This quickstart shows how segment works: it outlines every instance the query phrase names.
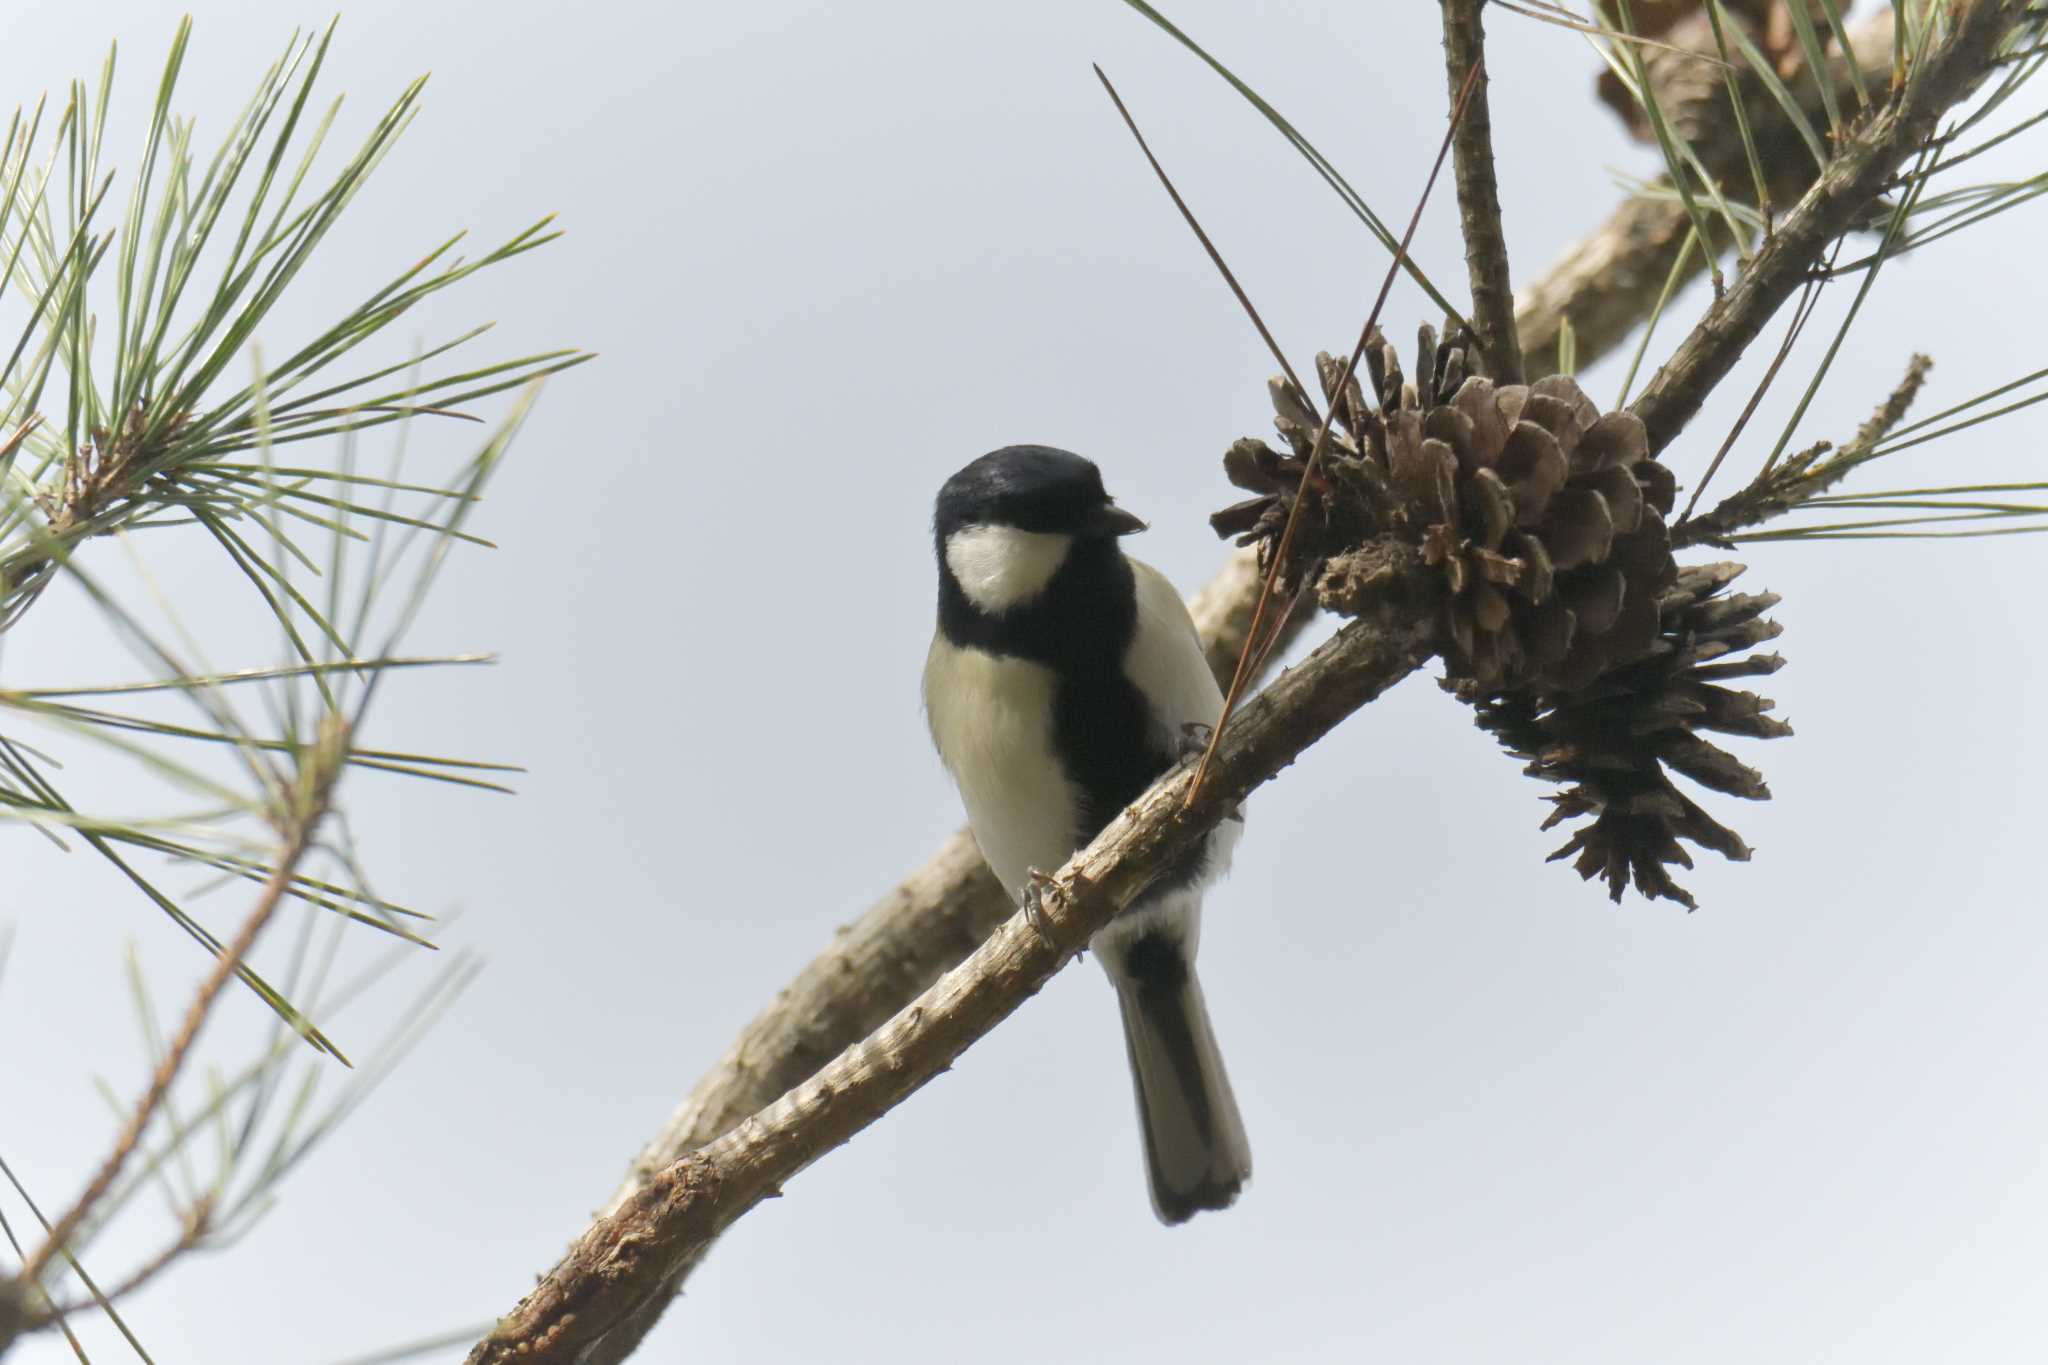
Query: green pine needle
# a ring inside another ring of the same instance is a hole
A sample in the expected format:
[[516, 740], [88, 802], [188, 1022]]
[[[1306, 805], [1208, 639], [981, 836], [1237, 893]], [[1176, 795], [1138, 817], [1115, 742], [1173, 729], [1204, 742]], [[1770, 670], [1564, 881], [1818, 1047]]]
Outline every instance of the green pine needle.
[[1420, 269], [1411, 256], [1400, 252], [1398, 237], [1326, 157], [1269, 102], [1145, 0], [1123, 0], [1129, 6], [1163, 30], [1213, 70], [1256, 109], [1294, 147], [1367, 228], [1384, 249], [1398, 257], [1403, 269], [1456, 327], [1466, 325], [1462, 315]]

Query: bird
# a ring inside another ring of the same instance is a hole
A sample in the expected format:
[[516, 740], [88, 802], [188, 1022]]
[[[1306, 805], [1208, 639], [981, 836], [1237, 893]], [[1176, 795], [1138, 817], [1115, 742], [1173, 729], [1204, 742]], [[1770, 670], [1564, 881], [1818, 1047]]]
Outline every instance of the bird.
[[[922, 677], [923, 701], [935, 746], [956, 784], [983, 859], [1012, 898], [1032, 907], [1037, 886], [1185, 754], [1221, 711], [1222, 697], [1188, 610], [1166, 576], [1121, 551], [1121, 538], [1145, 530], [1146, 523], [1114, 503], [1093, 461], [1043, 445], [1011, 445], [985, 454], [946, 479], [935, 500], [933, 527], [938, 570], [937, 624]], [[1243, 824], [1235, 817], [1220, 824], [1089, 941], [1118, 997], [1154, 1212], [1169, 1227], [1232, 1203], [1251, 1174], [1249, 1143], [1195, 972], [1204, 891], [1226, 870]]]

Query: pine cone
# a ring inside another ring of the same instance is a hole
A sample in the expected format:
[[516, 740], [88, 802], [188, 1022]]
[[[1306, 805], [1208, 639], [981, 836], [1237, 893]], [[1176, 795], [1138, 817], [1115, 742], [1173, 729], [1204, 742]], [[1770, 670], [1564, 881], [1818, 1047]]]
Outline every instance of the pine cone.
[[1673, 771], [1707, 787], [1749, 800], [1770, 798], [1762, 776], [1699, 734], [1703, 730], [1768, 739], [1792, 733], [1789, 725], [1768, 715], [1773, 701], [1719, 685], [1727, 679], [1773, 674], [1785, 661], [1777, 654], [1735, 658], [1782, 630], [1761, 615], [1780, 600], [1775, 593], [1722, 595], [1744, 566], [1718, 563], [1684, 568], [1657, 600], [1658, 631], [1647, 654], [1584, 685], [1562, 688], [1518, 687], [1478, 703], [1476, 720], [1512, 753], [1527, 760], [1526, 774], [1571, 786], [1549, 798], [1557, 806], [1542, 828], [1589, 814], [1595, 818], [1552, 855], [1552, 861], [1572, 856], [1582, 877], [1602, 876], [1617, 903], [1631, 879], [1646, 898], [1665, 897], [1696, 909], [1694, 897], [1671, 880], [1666, 865], [1694, 866], [1680, 839], [1744, 862], [1751, 852], [1737, 834], [1718, 823], [1671, 781]]
[[[1644, 425], [1626, 411], [1603, 415], [1571, 378], [1556, 375], [1529, 385], [1500, 386], [1466, 371], [1469, 349], [1421, 328], [1416, 378], [1408, 381], [1391, 346], [1375, 333], [1364, 358], [1376, 405], [1368, 405], [1355, 378], [1342, 395], [1334, 391], [1343, 366], [1325, 353], [1317, 361], [1335, 422], [1281, 572], [1298, 584], [1328, 556], [1358, 547], [1375, 534], [1390, 534], [1420, 548], [1424, 562], [1444, 576], [1449, 685], [1470, 699], [1518, 682], [1575, 687], [1650, 647], [1658, 628], [1655, 603], [1674, 573], [1666, 525], [1677, 487], [1669, 470], [1650, 457]], [[1298, 494], [1315, 430], [1315, 417], [1283, 382], [1272, 385], [1278, 429], [1295, 453], [1286, 456], [1255, 439], [1237, 441], [1224, 461], [1232, 482], [1262, 495], [1212, 516], [1219, 533], [1259, 542], [1270, 560]]]
[[[1268, 564], [1278, 550], [1295, 503], [1320, 421], [1291, 385], [1279, 375], [1269, 381], [1269, 392], [1275, 411], [1275, 425], [1292, 453], [1283, 454], [1255, 437], [1235, 441], [1223, 457], [1226, 475], [1234, 485], [1259, 495], [1215, 512], [1209, 519], [1219, 537], [1235, 537], [1238, 545], [1260, 544], [1262, 564]], [[1292, 590], [1307, 580], [1327, 557], [1365, 542], [1384, 521], [1392, 508], [1379, 470], [1366, 468], [1340, 408], [1318, 467], [1317, 495], [1306, 500], [1279, 579]], [[1337, 496], [1340, 483], [1349, 496]]]

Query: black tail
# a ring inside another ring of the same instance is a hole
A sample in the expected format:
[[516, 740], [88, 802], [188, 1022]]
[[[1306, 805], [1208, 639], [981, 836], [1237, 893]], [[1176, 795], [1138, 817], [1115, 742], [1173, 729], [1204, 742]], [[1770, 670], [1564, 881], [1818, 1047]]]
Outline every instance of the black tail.
[[1122, 962], [1107, 963], [1119, 995], [1128, 1056], [1132, 1069], [1153, 1205], [1161, 1221], [1170, 1225], [1182, 1223], [1199, 1211], [1229, 1207], [1251, 1174], [1251, 1157], [1243, 1122], [1226, 1075], [1193, 966], [1181, 942], [1149, 936], [1134, 943]]

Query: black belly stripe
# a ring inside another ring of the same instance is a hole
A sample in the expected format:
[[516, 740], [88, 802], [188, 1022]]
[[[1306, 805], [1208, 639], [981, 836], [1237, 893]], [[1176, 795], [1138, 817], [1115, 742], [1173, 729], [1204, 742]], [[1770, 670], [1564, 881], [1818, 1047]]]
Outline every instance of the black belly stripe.
[[[1054, 701], [1054, 741], [1062, 767], [1082, 798], [1075, 848], [1082, 847], [1177, 760], [1178, 754], [1155, 738], [1163, 732], [1145, 698], [1123, 673], [1123, 660], [1136, 628], [1135, 582], [1130, 564], [1113, 540], [1078, 541], [1044, 592], [1029, 605], [995, 616], [977, 610], [942, 567], [939, 609], [940, 628], [953, 643], [1039, 662], [1050, 668], [1058, 680]], [[1147, 896], [1188, 884], [1199, 876], [1208, 860], [1206, 839], [1164, 872]]]
[[[1161, 730], [1149, 705], [1118, 668], [1113, 674], [1062, 678], [1054, 702], [1054, 732], [1063, 767], [1082, 795], [1081, 828], [1076, 831], [1076, 849], [1086, 844], [1176, 761], [1178, 754], [1159, 748], [1153, 739]], [[1146, 892], [1146, 898], [1196, 881], [1208, 860], [1206, 838], [1170, 865]]]
[[1060, 679], [1054, 702], [1054, 739], [1068, 776], [1082, 793], [1081, 828], [1076, 834], [1084, 841], [1093, 838], [1107, 822], [1139, 795], [1168, 764], [1168, 758], [1145, 741], [1153, 718], [1141, 694], [1117, 671], [1107, 674], [1068, 675]]

